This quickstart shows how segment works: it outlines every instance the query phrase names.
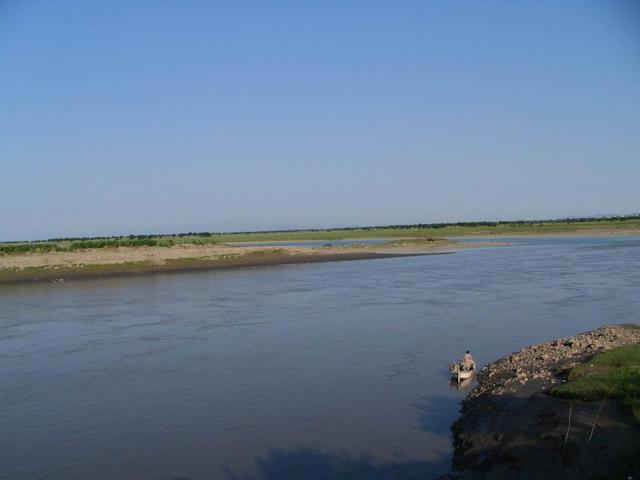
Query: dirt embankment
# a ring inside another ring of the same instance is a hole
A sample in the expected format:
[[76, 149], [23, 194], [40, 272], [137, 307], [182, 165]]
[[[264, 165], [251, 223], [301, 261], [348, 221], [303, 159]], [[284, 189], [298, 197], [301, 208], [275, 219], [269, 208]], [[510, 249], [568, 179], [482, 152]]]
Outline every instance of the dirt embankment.
[[576, 364], [586, 362], [597, 353], [640, 341], [640, 327], [629, 325], [608, 325], [596, 330], [571, 337], [531, 346], [486, 366], [478, 375], [479, 385], [463, 403], [461, 418], [453, 425], [454, 441], [454, 474], [444, 478], [517, 479], [543, 478], [582, 479], [594, 475], [609, 475], [624, 468], [625, 463], [640, 441], [640, 427], [628, 413], [624, 412], [616, 401], [588, 402], [559, 398], [549, 394], [550, 389], [565, 380], [567, 371]]

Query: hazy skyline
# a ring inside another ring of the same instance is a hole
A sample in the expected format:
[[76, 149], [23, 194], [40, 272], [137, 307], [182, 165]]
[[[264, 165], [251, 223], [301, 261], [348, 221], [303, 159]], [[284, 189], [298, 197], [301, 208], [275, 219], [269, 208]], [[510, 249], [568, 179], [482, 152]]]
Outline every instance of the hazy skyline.
[[640, 211], [640, 10], [634, 2], [242, 2], [31, 2], [0, 3], [0, 240], [139, 233], [398, 224], [622, 214]]

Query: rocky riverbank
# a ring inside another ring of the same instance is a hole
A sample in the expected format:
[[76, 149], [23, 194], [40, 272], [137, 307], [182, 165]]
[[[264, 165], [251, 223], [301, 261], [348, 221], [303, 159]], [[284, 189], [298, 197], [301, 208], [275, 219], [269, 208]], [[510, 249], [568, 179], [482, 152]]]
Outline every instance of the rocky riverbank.
[[591, 475], [608, 475], [620, 468], [640, 439], [640, 427], [615, 401], [597, 402], [585, 402], [555, 397], [549, 394], [552, 388], [565, 380], [568, 370], [579, 363], [586, 362], [597, 353], [640, 341], [640, 326], [628, 325], [607, 325], [593, 331], [566, 338], [530, 346], [488, 365], [480, 371], [477, 377], [479, 384], [463, 403], [461, 418], [453, 425], [454, 441], [454, 472], [449, 478], [517, 479], [522, 478], [586, 478]]

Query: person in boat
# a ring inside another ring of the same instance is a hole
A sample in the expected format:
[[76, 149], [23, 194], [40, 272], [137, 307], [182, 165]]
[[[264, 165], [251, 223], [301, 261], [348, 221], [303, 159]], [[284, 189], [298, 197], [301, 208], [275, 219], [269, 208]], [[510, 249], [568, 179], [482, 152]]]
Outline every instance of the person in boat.
[[468, 350], [465, 352], [462, 362], [463, 369], [468, 371], [473, 369], [475, 363], [472, 356]]

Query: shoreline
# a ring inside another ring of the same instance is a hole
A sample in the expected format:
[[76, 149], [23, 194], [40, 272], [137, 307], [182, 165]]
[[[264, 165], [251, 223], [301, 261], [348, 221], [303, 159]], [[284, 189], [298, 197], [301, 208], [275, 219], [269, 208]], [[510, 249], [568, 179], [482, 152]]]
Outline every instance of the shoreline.
[[586, 229], [581, 231], [579, 230], [567, 232], [520, 232], [506, 233], [502, 232], [498, 233], [487, 232], [475, 233], [471, 233], [459, 235], [450, 235], [445, 237], [452, 240], [480, 238], [484, 239], [489, 238], [525, 238], [529, 237], [533, 238], [548, 237], [574, 237], [578, 238], [583, 237], [625, 237], [640, 236], [640, 229]]
[[294, 265], [298, 264], [364, 260], [448, 254], [455, 253], [451, 251], [398, 252], [394, 251], [387, 252], [373, 251], [321, 252], [312, 251], [305, 253], [292, 253], [285, 250], [261, 250], [238, 255], [221, 256], [216, 258], [201, 258], [185, 257], [173, 259], [166, 259], [163, 263], [147, 261], [98, 264], [72, 264], [68, 266], [30, 267], [3, 272], [0, 276], [0, 286], [19, 283], [48, 282], [56, 282], [97, 278], [149, 275], [160, 273], [180, 273], [200, 271], [225, 270], [257, 267]]
[[503, 245], [499, 242], [457, 242], [445, 239], [412, 239], [400, 242], [392, 242], [387, 245], [369, 245], [322, 247], [280, 246], [191, 245], [118, 247], [83, 249], [68, 251], [32, 252], [13, 255], [0, 255], [0, 284], [52, 281], [57, 282], [76, 279], [186, 272], [311, 263], [391, 258], [453, 253], [457, 251], [481, 247]]
[[[593, 228], [581, 230], [548, 232], [501, 232], [495, 233], [487, 231], [483, 232], [472, 232], [460, 234], [446, 235], [439, 237], [434, 235], [431, 237], [452, 240], [468, 239], [479, 238], [486, 239], [491, 238], [530, 237], [534, 238], [543, 237], [617, 237], [640, 236], [640, 229], [634, 228], [621, 228], [617, 229], [603, 229]], [[280, 240], [266, 240], [229, 242], [230, 245], [245, 246], [249, 246], [266, 243], [291, 244], [306, 242], [325, 242], [329, 243], [339, 241], [352, 242], [378, 240], [398, 241], [403, 240], [413, 240], [419, 237], [409, 235], [407, 236], [377, 236], [347, 237], [338, 239], [324, 238]], [[379, 247], [383, 245], [371, 245], [369, 246]]]
[[[381, 258], [440, 253], [451, 253], [463, 250], [484, 247], [509, 246], [508, 238], [577, 237], [626, 237], [640, 235], [640, 230], [633, 228], [616, 229], [612, 228], [564, 232], [512, 232], [506, 233], [476, 232], [445, 237], [384, 236], [349, 237], [355, 245], [311, 246], [293, 245], [304, 240], [277, 240], [275, 245], [259, 245], [262, 241], [219, 244], [182, 243], [166, 246], [123, 246], [6, 254], [0, 253], [0, 286], [4, 284], [40, 281], [52, 281], [113, 276], [145, 275], [166, 272], [180, 272], [294, 264]], [[357, 244], [357, 240], [387, 240], [382, 244]], [[308, 239], [310, 243], [318, 239]]]
[[569, 370], [579, 364], [586, 363], [596, 354], [629, 344], [640, 343], [640, 325], [606, 325], [597, 329], [569, 337], [528, 346], [487, 365], [477, 375], [478, 384], [462, 403], [461, 416], [452, 426], [454, 449], [452, 473], [440, 478], [461, 480], [474, 478], [489, 479], [561, 478], [576, 479], [608, 473], [619, 466], [620, 459], [640, 437], [640, 425], [614, 400], [591, 402], [557, 397], [550, 394], [551, 389], [565, 381]]

